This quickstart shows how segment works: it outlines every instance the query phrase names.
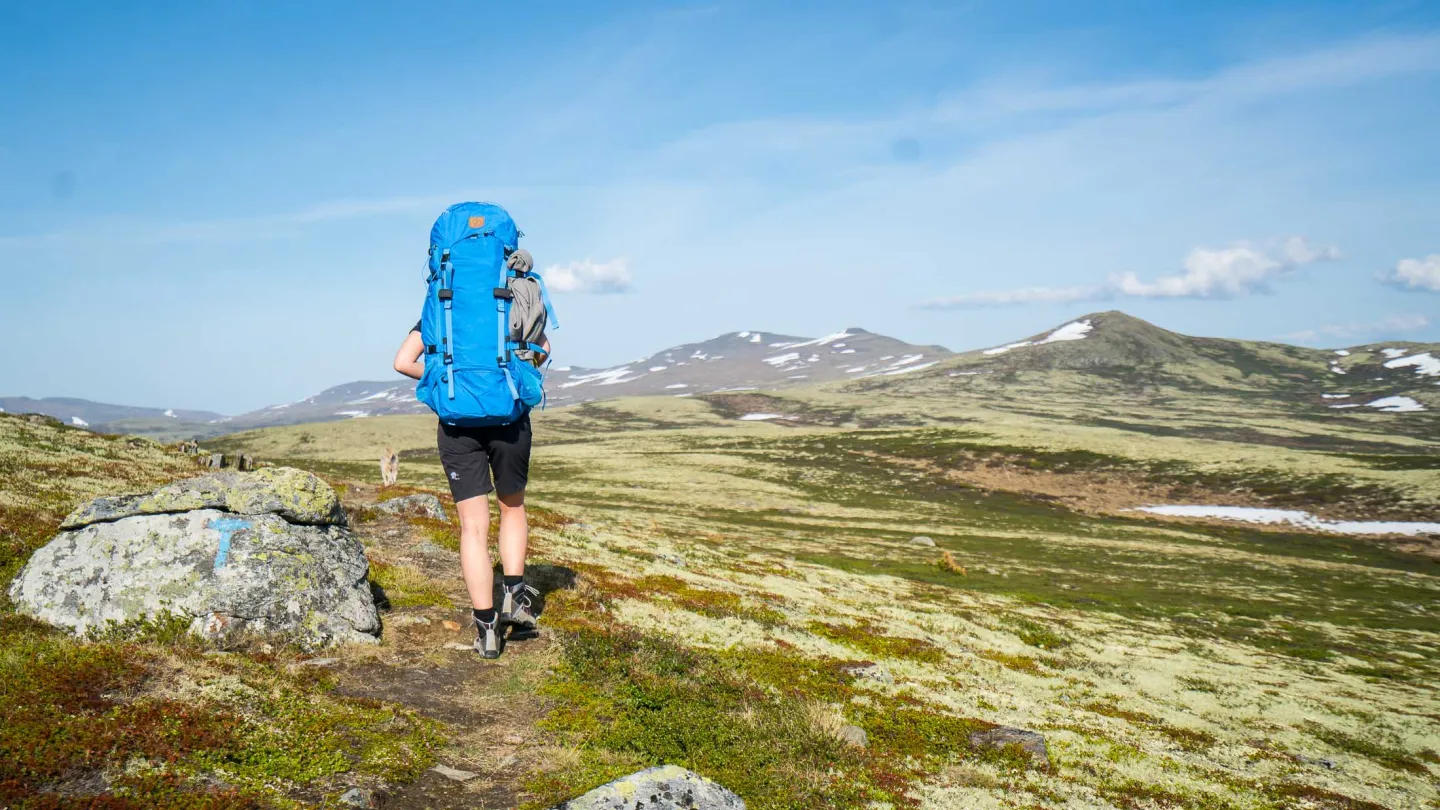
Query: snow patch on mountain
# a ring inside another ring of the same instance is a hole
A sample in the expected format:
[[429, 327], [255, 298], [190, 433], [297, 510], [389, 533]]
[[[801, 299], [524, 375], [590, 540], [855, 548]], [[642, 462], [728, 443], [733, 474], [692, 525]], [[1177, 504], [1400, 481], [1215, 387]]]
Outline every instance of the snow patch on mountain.
[[1427, 410], [1424, 406], [1412, 398], [1403, 396], [1391, 396], [1382, 398], [1366, 403], [1367, 407], [1374, 408], [1383, 412], [1394, 413], [1418, 412]]
[[1028, 346], [1084, 339], [1093, 329], [1093, 323], [1088, 319], [1067, 323], [1055, 330], [1042, 339], [1035, 341], [1021, 341], [985, 350], [982, 354], [991, 356], [1005, 353], [1011, 350]]
[[791, 352], [763, 359], [762, 362], [777, 367], [798, 359], [801, 355], [797, 352]]
[[559, 387], [563, 389], [593, 383], [600, 385], [612, 385], [632, 381], [645, 375], [626, 376], [632, 374], [631, 367], [627, 365], [612, 369], [608, 369], [585, 375], [578, 375]]
[[772, 348], [798, 348], [814, 346], [827, 345], [836, 341], [854, 337], [856, 333], [852, 333], [847, 330], [842, 332], [828, 335], [818, 338], [806, 341], [775, 344], [770, 344]]
[[1429, 352], [1392, 359], [1384, 364], [1385, 368], [1396, 369], [1414, 366], [1417, 374], [1423, 376], [1440, 376], [1440, 358], [1433, 357]]

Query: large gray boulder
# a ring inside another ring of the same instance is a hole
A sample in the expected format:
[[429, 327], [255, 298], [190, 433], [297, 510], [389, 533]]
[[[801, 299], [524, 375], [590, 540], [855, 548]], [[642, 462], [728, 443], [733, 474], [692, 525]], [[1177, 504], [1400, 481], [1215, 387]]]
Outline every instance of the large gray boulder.
[[362, 546], [345, 526], [345, 517], [334, 491], [317, 477], [297, 469], [271, 468], [250, 473], [222, 472], [170, 484], [143, 495], [96, 498], [73, 511], [54, 540], [35, 552], [9, 590], [19, 612], [78, 634], [171, 614], [190, 618], [190, 631], [215, 640], [237, 633], [275, 635], [310, 649], [347, 642], [375, 642], [380, 629]]
[[78, 507], [62, 522], [61, 529], [74, 529], [100, 522], [109, 522], [132, 516], [151, 514], [171, 514], [201, 509], [218, 509], [237, 514], [277, 514], [292, 523], [318, 525], [345, 525], [346, 518], [338, 497], [331, 487], [313, 474], [292, 468], [278, 467], [246, 473], [231, 471], [216, 472], [168, 484], [149, 493], [96, 498]]
[[609, 783], [558, 806], [555, 810], [630, 810], [635, 807], [650, 810], [745, 810], [744, 801], [727, 789], [686, 769], [671, 765], [665, 765], [644, 770]]

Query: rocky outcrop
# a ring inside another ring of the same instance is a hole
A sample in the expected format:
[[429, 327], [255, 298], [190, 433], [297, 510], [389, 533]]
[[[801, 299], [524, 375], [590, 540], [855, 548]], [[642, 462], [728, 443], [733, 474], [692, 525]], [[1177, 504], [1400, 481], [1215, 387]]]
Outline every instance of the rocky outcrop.
[[1037, 768], [1048, 768], [1050, 764], [1045, 737], [1038, 732], [1006, 726], [998, 726], [987, 730], [973, 733], [969, 737], [970, 743], [976, 747], [1002, 749], [1013, 746], [1028, 756]]
[[443, 505], [439, 498], [432, 494], [420, 493], [390, 499], [376, 504], [375, 509], [392, 514], [418, 516], [448, 522], [448, 518], [444, 510]]
[[294, 524], [323, 525], [345, 525], [346, 519], [338, 497], [332, 488], [313, 474], [292, 468], [276, 467], [248, 473], [229, 471], [216, 472], [168, 484], [146, 494], [100, 497], [81, 505], [64, 520], [61, 529], [75, 529], [101, 522], [111, 522], [132, 516], [181, 513], [201, 509], [216, 509], [242, 515], [275, 514]]
[[721, 786], [692, 772], [674, 765], [666, 765], [641, 771], [602, 786], [558, 806], [555, 810], [629, 810], [637, 807], [652, 810], [742, 810], [746, 805], [738, 796]]
[[309, 648], [349, 642], [375, 642], [380, 624], [368, 580], [368, 564], [361, 546], [345, 525], [345, 516], [334, 490], [312, 474], [288, 468], [270, 468], [251, 473], [218, 472], [170, 484], [145, 494], [98, 498], [79, 506], [63, 523], [61, 533], [34, 554], [10, 588], [10, 595], [20, 613], [79, 634], [167, 615], [189, 616], [191, 632], [217, 639], [240, 633], [275, 635]]

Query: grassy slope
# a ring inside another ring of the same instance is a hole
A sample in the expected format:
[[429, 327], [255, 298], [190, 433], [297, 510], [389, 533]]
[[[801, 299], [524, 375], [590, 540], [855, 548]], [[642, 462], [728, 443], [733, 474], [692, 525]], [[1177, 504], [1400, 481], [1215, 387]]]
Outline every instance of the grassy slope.
[[[259, 648], [216, 653], [185, 637], [181, 625], [165, 621], [117, 630], [86, 644], [14, 615], [8, 601], [0, 601], [0, 805], [11, 807], [91, 806], [113, 808], [290, 806], [298, 799], [334, 796], [349, 785], [412, 779], [431, 764], [440, 739], [438, 727], [408, 709], [333, 696], [334, 678], [318, 669], [294, 670], [292, 653]], [[145, 439], [97, 435], [42, 418], [0, 414], [0, 594], [32, 550], [50, 539], [63, 516], [84, 499], [100, 494], [138, 491], [197, 472], [194, 461]], [[103, 788], [108, 792], [103, 799], [87, 798]]]
[[[1259, 470], [1301, 485], [1328, 481], [1402, 490], [1413, 505], [1437, 502], [1436, 470], [1406, 465], [1433, 444], [1346, 422], [1324, 449], [1119, 429], [1072, 418], [1076, 405], [1055, 397], [1026, 414], [951, 397], [913, 429], [838, 430], [824, 425], [887, 419], [891, 401], [814, 388], [781, 398], [804, 416], [792, 427], [720, 419], [734, 403], [650, 398], [539, 414], [534, 499], [583, 521], [545, 539], [546, 560], [581, 571], [581, 590], [557, 600], [552, 625], [564, 630], [564, 656], [544, 688], [555, 706], [545, 723], [561, 767], [532, 780], [536, 801], [559, 799], [639, 765], [675, 760], [733, 784], [755, 807], [862, 806], [866, 798], [933, 807], [1090, 807], [1357, 808], [1425, 806], [1437, 802], [1440, 703], [1429, 686], [1440, 677], [1440, 644], [1432, 612], [1440, 586], [1433, 562], [1372, 542], [1337, 537], [1080, 514], [1034, 499], [967, 486], [909, 460], [991, 448], [1046, 464], [1091, 461], [1180, 464], [1212, 474], [1201, 486]], [[328, 426], [324, 445], [297, 442], [293, 429], [258, 434], [250, 444], [359, 476], [374, 476], [365, 460], [379, 437], [414, 451], [401, 471], [413, 482], [441, 485], [424, 422], [374, 419]], [[968, 747], [965, 734], [992, 722], [1039, 729], [1048, 736], [1056, 767], [1045, 771]], [[1258, 409], [1228, 416], [1248, 429], [1286, 435], [1283, 416]], [[864, 754], [834, 744], [836, 727], [848, 723], [866, 729], [872, 745]], [[845, 675], [844, 661], [879, 661], [894, 677], [888, 684]], [[918, 533], [935, 539], [936, 549], [909, 543]]]

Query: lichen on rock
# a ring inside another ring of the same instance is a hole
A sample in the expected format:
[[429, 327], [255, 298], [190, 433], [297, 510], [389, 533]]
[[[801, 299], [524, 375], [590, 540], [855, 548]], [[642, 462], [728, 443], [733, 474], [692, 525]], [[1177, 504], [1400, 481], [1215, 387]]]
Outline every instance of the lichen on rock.
[[407, 515], [413, 515], [449, 523], [449, 519], [439, 498], [431, 493], [418, 493], [390, 499], [376, 504], [375, 508], [380, 511], [392, 514]]
[[642, 807], [650, 810], [744, 810], [745, 802], [727, 789], [686, 769], [670, 764], [640, 771], [609, 783], [559, 805], [555, 810], [627, 810], [634, 807]]
[[51, 543], [37, 550], [11, 585], [10, 594], [19, 612], [82, 635], [111, 627], [178, 615], [189, 618], [191, 631], [216, 640], [238, 633], [276, 635], [307, 648], [377, 640], [379, 622], [368, 580], [368, 564], [362, 546], [345, 526], [344, 513], [332, 488], [311, 474], [285, 467], [245, 473], [219, 472], [169, 484], [147, 494], [97, 498], [75, 509]]
[[338, 497], [330, 486], [313, 474], [292, 468], [278, 467], [249, 472], [220, 471], [168, 484], [149, 493], [100, 497], [82, 504], [63, 521], [61, 529], [76, 529], [97, 523], [114, 521], [133, 516], [187, 512], [199, 509], [219, 509], [241, 515], [276, 514], [291, 523], [315, 525], [345, 525], [346, 519]]

